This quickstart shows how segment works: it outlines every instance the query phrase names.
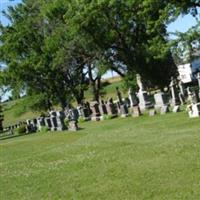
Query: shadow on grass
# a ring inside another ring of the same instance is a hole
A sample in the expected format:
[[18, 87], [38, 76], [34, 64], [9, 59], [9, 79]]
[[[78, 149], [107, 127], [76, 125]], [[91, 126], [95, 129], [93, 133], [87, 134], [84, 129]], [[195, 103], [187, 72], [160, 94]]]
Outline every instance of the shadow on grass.
[[1, 141], [5, 140], [19, 137], [23, 136], [27, 136], [32, 134], [36, 134], [34, 133], [28, 133], [30, 134], [18, 135], [14, 135], [16, 134], [11, 135], [3, 136], [0, 137], [0, 141]]

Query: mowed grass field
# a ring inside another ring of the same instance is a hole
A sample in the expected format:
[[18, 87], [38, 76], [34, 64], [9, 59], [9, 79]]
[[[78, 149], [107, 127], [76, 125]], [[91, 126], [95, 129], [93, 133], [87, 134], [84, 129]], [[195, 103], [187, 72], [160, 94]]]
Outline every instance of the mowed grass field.
[[73, 199], [80, 200], [90, 200], [103, 199], [114, 200], [119, 199], [152, 200], [196, 200], [200, 199], [200, 119], [189, 119], [185, 111], [177, 114], [172, 113], [161, 116], [159, 115], [151, 117], [145, 115], [139, 118], [135, 118], [129, 117], [125, 119], [120, 118], [98, 122], [87, 122], [79, 124], [82, 129], [75, 133], [64, 132], [56, 133], [39, 133], [8, 139], [0, 140], [0, 200], [69, 200]]

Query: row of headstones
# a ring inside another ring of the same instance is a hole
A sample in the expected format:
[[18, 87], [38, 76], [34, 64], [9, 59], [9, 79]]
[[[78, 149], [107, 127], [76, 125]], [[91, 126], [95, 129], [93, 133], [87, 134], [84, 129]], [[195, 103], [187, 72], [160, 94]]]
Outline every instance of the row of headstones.
[[[33, 119], [29, 119], [23, 122], [20, 122], [16, 124], [5, 128], [4, 131], [10, 133], [8, 134], [13, 134], [15, 129], [17, 129], [21, 127], [21, 126], [25, 126], [26, 128], [26, 133], [33, 133], [39, 131], [41, 131], [45, 126], [48, 130], [53, 131], [64, 131], [62, 130], [77, 131], [78, 129], [78, 123], [77, 118], [78, 120], [77, 114], [77, 110], [73, 109], [71, 109], [66, 112], [66, 113], [62, 111], [51, 111], [47, 117], [40, 117]], [[66, 124], [65, 119], [67, 119], [68, 124]]]
[[[62, 130], [77, 131], [78, 129], [78, 120], [77, 122], [78, 117], [75, 116], [77, 115], [76, 112], [78, 112], [74, 109], [71, 109], [67, 111], [69, 112], [57, 111], [51, 111], [47, 117], [38, 117], [37, 119], [29, 120], [26, 121], [27, 125], [27, 132], [30, 132], [41, 131], [43, 127], [46, 127], [48, 130], [53, 131], [64, 131]], [[67, 123], [69, 124], [66, 124], [65, 119], [67, 119]]]
[[[129, 98], [123, 99], [121, 93], [118, 88], [116, 88], [118, 100], [114, 101], [111, 99], [107, 102], [102, 101], [99, 103], [95, 101], [90, 103], [83, 104], [82, 106], [78, 106], [79, 115], [86, 120], [99, 120], [103, 119], [103, 116], [106, 115], [113, 117], [120, 115], [123, 117], [129, 116], [129, 107], [131, 107], [131, 112], [132, 116], [139, 116], [141, 112], [145, 110], [149, 110], [149, 115], [151, 116], [155, 114], [156, 112], [160, 112], [160, 114], [164, 114], [168, 112], [171, 104], [172, 108], [172, 112], [176, 112], [180, 111], [180, 106], [186, 103], [187, 98], [189, 102], [188, 110], [189, 116], [192, 117], [200, 116], [199, 101], [200, 97], [193, 91], [193, 93], [188, 86], [187, 91], [181, 82], [176, 82], [176, 80], [172, 78], [171, 82], [169, 88], [170, 86], [171, 100], [166, 93], [160, 92], [154, 94], [154, 104], [150, 101], [148, 93], [144, 89], [143, 84], [139, 75], [137, 75], [137, 82], [139, 89], [137, 94], [131, 90], [128, 91]], [[200, 81], [199, 83], [199, 89], [200, 87]]]

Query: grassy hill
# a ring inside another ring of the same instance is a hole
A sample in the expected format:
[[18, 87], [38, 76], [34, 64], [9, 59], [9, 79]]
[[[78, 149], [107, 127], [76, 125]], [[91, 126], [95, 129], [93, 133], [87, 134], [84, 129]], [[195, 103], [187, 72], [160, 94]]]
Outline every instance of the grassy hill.
[[158, 115], [154, 117], [144, 116], [135, 119], [131, 117], [124, 119], [119, 118], [100, 122], [88, 122], [80, 124], [81, 130], [76, 133], [62, 132], [64, 133], [40, 133], [8, 139], [1, 139], [0, 144], [0, 169], [1, 173], [0, 184], [1, 189], [0, 193], [1, 199], [10, 200], [40, 199], [45, 200], [69, 200], [73, 199], [82, 200], [86, 199], [89, 200], [97, 199], [108, 200], [124, 199], [173, 200], [179, 199], [184, 200], [195, 200], [199, 199], [200, 193], [199, 187], [200, 173], [200, 163], [199, 159], [200, 145], [200, 132], [199, 119], [189, 119], [186, 112], [182, 112], [176, 114], [172, 113], [162, 116]]
[[[3, 104], [4, 114], [4, 126], [12, 125], [20, 121], [26, 120], [27, 119], [31, 119], [38, 116], [40, 114], [37, 112], [32, 111], [34, 110], [30, 110], [30, 107], [29, 107], [31, 99], [25, 97], [23, 98], [18, 100], [12, 101], [7, 102]], [[116, 99], [116, 92], [115, 88], [119, 86], [122, 90], [122, 83], [120, 78], [119, 77], [115, 77], [113, 78], [112, 78], [104, 80], [105, 83], [105, 81], [108, 83], [104, 88], [103, 90], [105, 94], [102, 98], [105, 99], [112, 97], [112, 98]], [[86, 100], [90, 101], [91, 99], [91, 95], [90, 91], [86, 91], [85, 95], [86, 99]], [[123, 94], [127, 96], [127, 94], [125, 93]]]

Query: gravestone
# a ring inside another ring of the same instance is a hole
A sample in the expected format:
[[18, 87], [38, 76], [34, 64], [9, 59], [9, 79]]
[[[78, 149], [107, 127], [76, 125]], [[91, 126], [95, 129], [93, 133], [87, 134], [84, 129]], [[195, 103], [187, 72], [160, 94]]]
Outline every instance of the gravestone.
[[141, 111], [143, 111], [147, 109], [152, 107], [152, 105], [149, 99], [149, 97], [147, 93], [144, 89], [143, 83], [142, 82], [141, 77], [138, 73], [136, 76], [137, 82], [137, 84], [139, 88], [138, 94], [137, 94], [139, 101], [139, 106]]
[[183, 105], [185, 104], [185, 100], [186, 94], [184, 85], [180, 79], [180, 77], [178, 81], [179, 91], [179, 98], [182, 106]]
[[128, 107], [124, 104], [123, 104], [121, 105], [120, 106], [121, 117], [123, 118], [128, 117], [129, 113], [128, 111]]
[[129, 88], [128, 94], [130, 102], [131, 109], [131, 113], [133, 117], [138, 117], [142, 114], [141, 113], [139, 106], [138, 107], [139, 101], [135, 93], [132, 88]]
[[99, 103], [96, 101], [94, 101], [90, 103], [90, 107], [92, 111], [92, 116], [91, 120], [94, 121], [98, 121], [102, 118], [100, 118], [101, 115], [99, 109]]
[[180, 107], [181, 106], [177, 105], [175, 106], [174, 106], [172, 111], [175, 113], [180, 112]]
[[130, 102], [130, 106], [133, 107], [134, 106], [138, 106], [139, 102], [139, 101], [134, 91], [130, 88], [129, 89], [128, 94]]
[[187, 109], [189, 117], [192, 118], [200, 117], [200, 103], [195, 103], [197, 104], [191, 104], [187, 106]]
[[194, 104], [198, 103], [198, 98], [195, 92], [191, 91], [191, 90], [188, 86], [187, 89], [188, 97], [188, 101], [190, 104]]
[[57, 122], [56, 117], [52, 116], [50, 117], [51, 125], [51, 129], [49, 130], [54, 131], [56, 131], [58, 126], [57, 127]]
[[100, 102], [99, 107], [100, 113], [103, 117], [103, 115], [107, 115], [108, 113], [106, 107], [106, 106], [103, 100], [101, 100], [101, 104]]
[[121, 92], [120, 92], [118, 87], [116, 87], [116, 91], [118, 99], [119, 104], [122, 105], [123, 103]]
[[198, 72], [196, 77], [198, 81], [198, 88], [199, 86], [198, 94], [199, 100], [200, 98], [200, 72]]
[[37, 131], [37, 126], [35, 125], [33, 120], [26, 120], [26, 133], [32, 133]]
[[52, 127], [51, 121], [50, 117], [45, 117], [45, 126], [50, 130]]
[[45, 121], [43, 117], [39, 117], [38, 119], [37, 117], [37, 126], [39, 131], [41, 131], [42, 127], [45, 126]]
[[137, 106], [133, 106], [132, 109], [132, 116], [134, 117], [138, 117], [142, 114], [141, 113], [139, 106], [135, 105]]
[[78, 116], [79, 118], [78, 110], [76, 109], [70, 109], [68, 112], [68, 113], [67, 117], [69, 121], [68, 126], [68, 130], [73, 131], [77, 131], [78, 129]]
[[109, 116], [113, 117], [111, 118], [117, 117], [117, 108], [115, 106], [113, 102], [113, 100], [111, 97], [106, 104], [107, 111]]
[[155, 107], [154, 105], [155, 109], [159, 109], [163, 107], [168, 104], [167, 98], [165, 94], [163, 92], [159, 92], [155, 94], [154, 93]]
[[180, 102], [177, 89], [175, 80], [173, 77], [171, 78], [170, 87], [172, 99], [171, 104], [172, 102], [172, 106], [180, 105]]

